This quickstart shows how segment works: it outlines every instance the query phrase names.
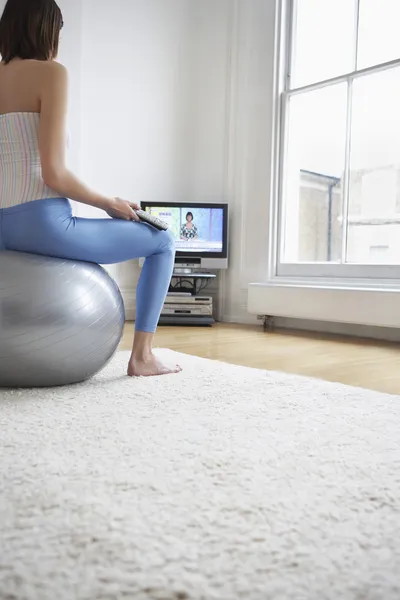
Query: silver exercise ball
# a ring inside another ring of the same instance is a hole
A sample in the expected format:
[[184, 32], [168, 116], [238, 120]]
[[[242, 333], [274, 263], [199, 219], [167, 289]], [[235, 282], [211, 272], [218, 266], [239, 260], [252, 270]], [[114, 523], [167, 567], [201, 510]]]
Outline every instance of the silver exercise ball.
[[97, 264], [47, 257], [16, 252], [2, 251], [0, 255], [0, 387], [39, 387], [64, 385], [80, 382], [91, 377], [105, 366], [116, 350], [122, 336], [125, 317], [123, 301], [118, 287], [104, 269]]

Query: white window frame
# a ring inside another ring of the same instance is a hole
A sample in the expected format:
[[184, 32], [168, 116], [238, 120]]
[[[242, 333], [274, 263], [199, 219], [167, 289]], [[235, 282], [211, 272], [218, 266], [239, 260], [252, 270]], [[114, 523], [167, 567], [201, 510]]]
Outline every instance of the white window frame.
[[[346, 250], [347, 236], [349, 178], [348, 177], [350, 148], [350, 131], [353, 82], [358, 78], [369, 74], [381, 72], [396, 66], [400, 66], [400, 58], [360, 70], [354, 70], [336, 77], [290, 90], [290, 68], [292, 64], [296, 0], [283, 0], [278, 3], [279, 10], [277, 32], [277, 54], [275, 66], [275, 86], [277, 102], [275, 108], [274, 147], [274, 166], [271, 209], [270, 254], [269, 272], [271, 280], [301, 283], [312, 285], [313, 280], [328, 286], [364, 287], [367, 283], [369, 287], [386, 288], [400, 287], [400, 256], [398, 265], [382, 265], [348, 264], [344, 262]], [[344, 179], [343, 212], [345, 224], [343, 231], [341, 264], [328, 262], [310, 263], [293, 263], [283, 262], [283, 234], [284, 205], [283, 188], [284, 168], [288, 131], [288, 113], [287, 108], [290, 97], [306, 91], [310, 91], [343, 82], [349, 85], [347, 104], [346, 149], [346, 171]], [[356, 36], [354, 59], [354, 68], [357, 63], [358, 32], [360, 0], [355, 1], [356, 16], [355, 20]]]

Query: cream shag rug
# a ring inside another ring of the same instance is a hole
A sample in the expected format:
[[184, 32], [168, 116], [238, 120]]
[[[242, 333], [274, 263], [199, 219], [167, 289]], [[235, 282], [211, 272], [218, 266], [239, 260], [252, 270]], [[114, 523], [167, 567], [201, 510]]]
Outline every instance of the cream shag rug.
[[1, 600], [185, 600], [241, 599], [260, 600], [400, 600], [400, 398], [302, 378], [243, 368], [163, 351], [159, 352], [183, 364], [183, 374], [151, 379], [129, 379], [124, 376], [127, 353], [119, 353], [101, 375], [86, 384], [61, 389], [1, 391], [0, 592]]

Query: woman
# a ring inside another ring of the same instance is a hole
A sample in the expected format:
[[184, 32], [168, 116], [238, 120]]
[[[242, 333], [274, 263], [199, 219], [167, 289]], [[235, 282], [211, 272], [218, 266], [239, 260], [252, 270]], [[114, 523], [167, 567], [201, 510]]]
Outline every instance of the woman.
[[[58, 50], [60, 32], [63, 24], [61, 11], [54, 0], [8, 0], [0, 21], [0, 157], [0, 250], [11, 250], [106, 264], [116, 263], [146, 256], [137, 289], [137, 313], [133, 346], [127, 373], [131, 376], [159, 375], [180, 371], [179, 367], [170, 368], [159, 361], [152, 352], [152, 341], [170, 281], [173, 268], [175, 251], [171, 235], [140, 222], [135, 212], [139, 208], [137, 204], [120, 199], [104, 196], [90, 189], [67, 169], [65, 162], [67, 98], [67, 73], [65, 68], [55, 61]], [[113, 219], [85, 219], [73, 217], [68, 198], [103, 210]]]
[[197, 227], [193, 224], [193, 215], [190, 211], [186, 215], [186, 224], [182, 225], [180, 234], [181, 240], [193, 240], [198, 238], [198, 231]]

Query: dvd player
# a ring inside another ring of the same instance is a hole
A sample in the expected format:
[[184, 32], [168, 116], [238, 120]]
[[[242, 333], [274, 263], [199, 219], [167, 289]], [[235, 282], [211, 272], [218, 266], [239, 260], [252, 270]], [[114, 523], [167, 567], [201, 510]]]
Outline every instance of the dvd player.
[[212, 316], [212, 305], [194, 305], [186, 304], [188, 305], [180, 304], [164, 304], [163, 309], [162, 307], [161, 315], [189, 316]]
[[199, 305], [212, 305], [212, 297], [206, 296], [180, 296], [176, 295], [170, 296], [168, 294], [165, 300], [165, 304], [187, 304], [194, 305], [192, 304]]

